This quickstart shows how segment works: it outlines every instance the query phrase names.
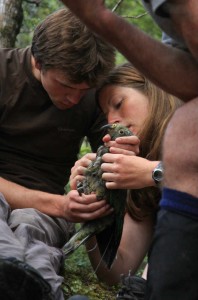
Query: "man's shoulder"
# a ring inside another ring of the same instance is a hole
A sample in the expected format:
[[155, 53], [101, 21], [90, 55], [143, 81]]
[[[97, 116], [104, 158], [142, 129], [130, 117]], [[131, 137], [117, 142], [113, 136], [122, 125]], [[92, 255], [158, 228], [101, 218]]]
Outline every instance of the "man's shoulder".
[[0, 53], [1, 57], [3, 57], [5, 59], [16, 59], [27, 55], [30, 51], [30, 47], [25, 47], [27, 48], [0, 48]]
[[24, 66], [29, 58], [30, 54], [30, 50], [28, 46], [27, 48], [1, 48], [0, 51], [0, 62], [1, 74], [4, 74], [5, 72], [5, 76], [7, 76], [12, 73], [12, 71], [16, 73], [17, 70], [23, 69]]

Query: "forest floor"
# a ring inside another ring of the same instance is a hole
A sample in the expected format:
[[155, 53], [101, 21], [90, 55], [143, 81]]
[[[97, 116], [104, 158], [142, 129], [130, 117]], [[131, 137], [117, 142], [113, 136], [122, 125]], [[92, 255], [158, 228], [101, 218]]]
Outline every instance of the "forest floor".
[[[84, 246], [81, 246], [65, 260], [64, 273], [64, 277], [63, 288], [65, 299], [66, 300], [73, 295], [83, 295], [87, 296], [91, 300], [112, 300], [116, 299], [116, 296], [120, 287], [119, 285], [111, 287], [109, 287], [103, 283], [98, 280], [89, 261], [86, 251]], [[145, 260], [136, 275], [141, 275], [141, 274], [146, 263], [146, 260]]]
[[70, 296], [78, 294], [87, 296], [91, 300], [111, 300], [115, 299], [119, 288], [119, 286], [109, 287], [99, 281], [94, 273], [93, 269], [90, 263], [84, 246], [81, 246], [65, 260], [64, 272], [63, 293], [64, 291], [65, 300], [69, 298]]

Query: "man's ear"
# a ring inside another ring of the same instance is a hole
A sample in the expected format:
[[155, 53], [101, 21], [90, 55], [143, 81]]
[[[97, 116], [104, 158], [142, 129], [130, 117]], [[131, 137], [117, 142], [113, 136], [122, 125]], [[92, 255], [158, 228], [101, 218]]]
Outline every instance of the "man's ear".
[[33, 56], [31, 56], [32, 70], [32, 71], [34, 75], [37, 79], [38, 80], [40, 80], [41, 67], [41, 63], [37, 62]]
[[34, 59], [35, 63], [35, 68], [39, 70], [40, 72], [41, 70], [41, 63], [40, 63]]
[[35, 69], [39, 71], [41, 71], [41, 63], [37, 61], [33, 55], [32, 54], [31, 58], [33, 69]]

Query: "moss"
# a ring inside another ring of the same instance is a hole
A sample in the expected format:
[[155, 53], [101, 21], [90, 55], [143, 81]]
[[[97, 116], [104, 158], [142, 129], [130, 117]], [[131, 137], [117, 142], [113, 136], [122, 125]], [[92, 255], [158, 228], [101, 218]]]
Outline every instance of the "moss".
[[99, 281], [94, 273], [86, 253], [84, 246], [81, 246], [72, 254], [65, 260], [63, 290], [65, 298], [66, 299], [73, 295], [79, 294], [87, 296], [91, 300], [111, 300], [116, 298], [116, 295], [119, 288], [118, 286], [113, 287], [109, 287]]

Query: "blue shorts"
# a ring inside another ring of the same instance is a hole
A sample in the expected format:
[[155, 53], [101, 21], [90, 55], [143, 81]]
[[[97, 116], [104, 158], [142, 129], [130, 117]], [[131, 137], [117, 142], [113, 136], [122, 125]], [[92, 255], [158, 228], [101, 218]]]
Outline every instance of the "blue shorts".
[[156, 226], [152, 243], [148, 257], [148, 262], [149, 264], [147, 286], [145, 300], [198, 300], [198, 220], [198, 199], [188, 194], [165, 188], [163, 194], [160, 204], [161, 207], [158, 213]]
[[160, 202], [160, 207], [169, 211], [175, 212], [175, 213], [179, 214], [198, 220], [198, 198], [195, 197], [187, 193], [182, 192], [175, 190], [164, 188], [162, 194], [162, 198]]

